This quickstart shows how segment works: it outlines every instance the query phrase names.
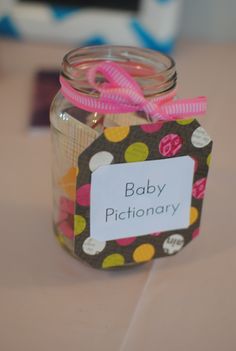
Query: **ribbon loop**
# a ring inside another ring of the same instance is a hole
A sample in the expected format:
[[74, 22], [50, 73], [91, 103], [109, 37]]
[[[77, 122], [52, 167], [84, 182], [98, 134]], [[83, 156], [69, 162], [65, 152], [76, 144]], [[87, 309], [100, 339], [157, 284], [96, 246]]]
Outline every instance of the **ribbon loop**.
[[[116, 63], [109, 61], [105, 61], [89, 69], [87, 75], [88, 81], [93, 88], [100, 93], [99, 97], [83, 94], [72, 87], [62, 76], [60, 77], [61, 91], [64, 97], [77, 107], [92, 112], [105, 113], [109, 114], [114, 113], [123, 113], [139, 111], [143, 111], [154, 121], [162, 120], [167, 121], [189, 118], [190, 116], [201, 115], [206, 112], [207, 102], [206, 97], [199, 97], [191, 99], [175, 99], [176, 95], [176, 89], [164, 95], [149, 99], [145, 98], [141, 88], [134, 78], [129, 75], [129, 73]], [[98, 82], [97, 75], [100, 74], [101, 83]]]

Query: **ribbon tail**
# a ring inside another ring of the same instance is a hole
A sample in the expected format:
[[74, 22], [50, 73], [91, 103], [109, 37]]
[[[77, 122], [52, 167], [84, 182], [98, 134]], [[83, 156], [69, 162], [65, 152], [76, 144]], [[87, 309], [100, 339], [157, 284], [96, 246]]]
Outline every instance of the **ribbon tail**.
[[163, 104], [160, 109], [163, 116], [167, 116], [172, 119], [185, 119], [191, 116], [193, 116], [202, 115], [206, 113], [207, 107], [207, 98], [203, 96], [191, 99], [182, 99], [173, 101], [169, 103]]

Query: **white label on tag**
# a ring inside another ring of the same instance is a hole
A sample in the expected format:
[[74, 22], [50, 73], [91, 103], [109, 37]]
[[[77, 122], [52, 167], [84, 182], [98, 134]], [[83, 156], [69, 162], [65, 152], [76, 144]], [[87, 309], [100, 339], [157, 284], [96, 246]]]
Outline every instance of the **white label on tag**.
[[140, 236], [157, 232], [188, 228], [190, 221], [190, 211], [192, 191], [194, 167], [194, 160], [188, 156], [184, 156], [174, 158], [141, 162], [126, 163], [103, 166], [97, 169], [92, 173], [92, 177], [90, 217], [90, 236], [100, 241], [106, 241], [136, 236]]

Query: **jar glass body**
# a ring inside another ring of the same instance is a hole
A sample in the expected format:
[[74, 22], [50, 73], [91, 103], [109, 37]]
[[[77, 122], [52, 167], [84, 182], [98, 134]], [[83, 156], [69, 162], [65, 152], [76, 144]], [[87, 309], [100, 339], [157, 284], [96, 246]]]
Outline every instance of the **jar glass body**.
[[[116, 115], [102, 115], [96, 112], [92, 113], [78, 108], [74, 106], [64, 98], [59, 90], [52, 103], [50, 115], [52, 143], [52, 164], [53, 186], [53, 213], [54, 231], [60, 243], [73, 255], [74, 240], [73, 217], [75, 208], [76, 198], [76, 179], [78, 172], [77, 164], [79, 155], [103, 132], [104, 128], [113, 126], [124, 125], [135, 125], [139, 124], [150, 123], [149, 117], [144, 115], [142, 112]], [[147, 99], [158, 95], [162, 95], [175, 88], [176, 82], [176, 78], [175, 65], [173, 60], [167, 56], [150, 50], [127, 47], [101, 46], [74, 50], [66, 55], [63, 61], [62, 74], [73, 87], [84, 94], [97, 94], [92, 90], [87, 81], [86, 76], [88, 69], [94, 65], [104, 60], [108, 60], [117, 62], [126, 69], [139, 84], [141, 87], [144, 95]]]

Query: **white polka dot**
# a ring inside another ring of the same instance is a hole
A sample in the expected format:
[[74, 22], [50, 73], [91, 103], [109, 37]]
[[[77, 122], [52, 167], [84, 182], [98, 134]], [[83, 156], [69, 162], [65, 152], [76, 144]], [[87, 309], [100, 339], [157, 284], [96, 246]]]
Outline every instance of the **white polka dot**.
[[114, 158], [112, 154], [106, 151], [101, 151], [92, 156], [89, 163], [89, 167], [92, 172], [96, 170], [98, 168], [102, 166], [111, 164]]
[[106, 245], [106, 242], [104, 242], [98, 241], [91, 237], [88, 237], [84, 242], [82, 248], [85, 253], [89, 255], [94, 255], [98, 254], [103, 251]]
[[210, 137], [204, 129], [205, 128], [199, 127], [193, 132], [191, 139], [192, 144], [197, 148], [202, 148], [206, 146], [211, 142], [211, 138]]
[[170, 235], [164, 242], [163, 247], [164, 252], [169, 255], [173, 254], [181, 250], [184, 245], [184, 238], [182, 235], [178, 234], [172, 234], [174, 235]]

